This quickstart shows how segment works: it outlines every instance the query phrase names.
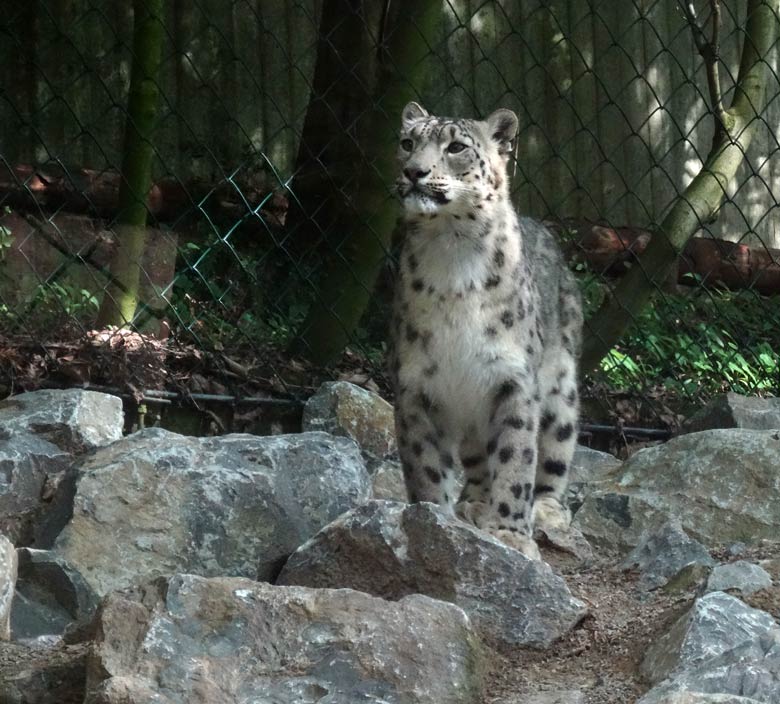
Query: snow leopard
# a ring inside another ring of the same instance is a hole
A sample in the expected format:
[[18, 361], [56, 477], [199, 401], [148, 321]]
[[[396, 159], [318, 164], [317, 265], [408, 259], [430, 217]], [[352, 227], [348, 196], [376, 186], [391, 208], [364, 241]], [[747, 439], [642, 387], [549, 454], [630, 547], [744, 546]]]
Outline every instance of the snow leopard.
[[[404, 108], [398, 150], [402, 241], [393, 307], [389, 351], [389, 374], [395, 397], [395, 420], [398, 445], [409, 500], [433, 502], [533, 559], [540, 559], [533, 527], [566, 529], [571, 519], [564, 500], [577, 434], [579, 400], [577, 374], [583, 316], [578, 286], [552, 233], [535, 219], [518, 216], [510, 199], [507, 165], [517, 137], [518, 119], [513, 111], [501, 108], [482, 120], [434, 116], [414, 101]], [[461, 466], [465, 483], [456, 496], [456, 467]]]

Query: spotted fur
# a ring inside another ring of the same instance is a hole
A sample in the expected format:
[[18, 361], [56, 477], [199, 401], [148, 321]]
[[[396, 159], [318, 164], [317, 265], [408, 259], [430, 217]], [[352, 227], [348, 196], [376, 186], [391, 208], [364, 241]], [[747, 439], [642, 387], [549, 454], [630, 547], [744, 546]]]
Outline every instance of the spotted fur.
[[[510, 201], [506, 169], [518, 126], [514, 112], [499, 109], [483, 121], [431, 116], [415, 102], [404, 108], [398, 154], [401, 170], [397, 185], [403, 206], [404, 243], [401, 255], [391, 334], [390, 370], [396, 397], [396, 427], [409, 500], [436, 502], [530, 556], [539, 558], [533, 535], [534, 526], [568, 526], [569, 516], [562, 503], [577, 435], [578, 397], [576, 371], [581, 336], [582, 312], [578, 289], [551, 233], [535, 220], [518, 217]], [[455, 467], [460, 463], [466, 483], [456, 496]]]

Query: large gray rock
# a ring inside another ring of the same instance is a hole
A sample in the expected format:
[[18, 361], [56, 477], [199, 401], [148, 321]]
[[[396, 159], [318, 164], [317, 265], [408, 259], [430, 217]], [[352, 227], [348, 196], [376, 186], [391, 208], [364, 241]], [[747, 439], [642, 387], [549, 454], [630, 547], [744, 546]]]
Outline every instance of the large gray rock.
[[719, 565], [710, 574], [706, 587], [707, 591], [722, 591], [735, 590], [747, 595], [772, 586], [772, 579], [768, 572], [758, 565], [742, 560], [731, 563]]
[[22, 430], [11, 433], [4, 427], [0, 427], [0, 470], [4, 479], [0, 482], [0, 529], [15, 545], [50, 545], [69, 517], [72, 498], [75, 487], [75, 473], [70, 455], [48, 441]]
[[696, 600], [691, 609], [678, 619], [669, 631], [651, 645], [641, 665], [641, 672], [649, 682], [655, 683], [686, 670], [690, 670], [705, 661], [713, 658], [746, 642], [753, 641], [770, 632], [780, 631], [776, 622], [768, 613], [749, 607], [737, 598], [721, 592], [712, 592]]
[[684, 423], [683, 432], [697, 432], [710, 429], [723, 428], [737, 428], [763, 430], [780, 429], [780, 398], [747, 397], [731, 392], [714, 398], [702, 409]]
[[32, 647], [28, 644], [15, 644], [4, 647], [0, 660], [0, 704], [82, 704], [84, 700], [86, 658], [87, 654], [85, 646], [68, 646], [61, 644], [54, 647], [37, 645]]
[[626, 558], [622, 565], [623, 569], [638, 569], [640, 573], [639, 586], [645, 589], [654, 589], [665, 584], [685, 567], [692, 564], [698, 564], [707, 567], [714, 566], [715, 562], [702, 544], [690, 538], [681, 527], [678, 521], [673, 520], [654, 530], [648, 530], [640, 536], [639, 543]]
[[348, 382], [339, 381], [323, 383], [316, 393], [305, 404], [303, 414], [303, 431], [323, 431], [334, 435], [347, 437], [355, 441], [371, 462], [380, 460], [395, 453], [396, 447], [393, 407], [378, 395]]
[[406, 502], [408, 497], [401, 464], [399, 460], [389, 459], [385, 459], [378, 463], [375, 463], [372, 475], [372, 491], [371, 496], [373, 499]]
[[69, 390], [43, 390], [16, 395], [0, 402], [0, 427], [9, 434], [28, 432], [47, 440], [66, 452], [77, 454], [93, 448], [104, 446], [121, 438], [123, 429], [123, 415], [121, 398], [87, 390], [73, 389]]
[[488, 535], [446, 514], [433, 504], [425, 503], [409, 505], [392, 502], [372, 501], [345, 514], [326, 527], [291, 556], [280, 575], [277, 583], [330, 588], [346, 587], [395, 600], [417, 592], [455, 603], [466, 611], [477, 629], [484, 635], [504, 643], [544, 648], [571, 629], [587, 613], [584, 604], [572, 596], [565, 583], [545, 563], [531, 560]]
[[[677, 704], [673, 696], [688, 692], [722, 695], [724, 704], [732, 704], [727, 696], [740, 696], [761, 704], [777, 704], [780, 700], [780, 628], [715, 657], [662, 682], [640, 699], [636, 704]], [[737, 698], [733, 704], [743, 704]], [[706, 704], [714, 701], [705, 699]]]
[[0, 533], [0, 640], [8, 640], [10, 636], [10, 617], [17, 576], [17, 557], [13, 544], [4, 536]]
[[780, 431], [768, 431], [732, 429], [706, 431], [677, 437], [662, 445], [641, 450], [626, 461], [618, 475], [598, 484], [588, 496], [575, 518], [575, 523], [591, 541], [613, 547], [624, 548], [636, 545], [643, 531], [654, 528], [674, 517], [678, 517], [685, 531], [706, 545], [741, 541], [752, 543], [764, 538], [775, 539], [780, 532], [780, 475], [777, 471], [777, 459], [780, 454]]
[[90, 620], [98, 602], [97, 597], [80, 573], [71, 567], [63, 558], [51, 551], [22, 548], [17, 551], [19, 564], [17, 586], [11, 614], [12, 633], [15, 639], [31, 639], [48, 635], [61, 636], [69, 626], [77, 624], [84, 625]]
[[553, 691], [541, 692], [533, 694], [524, 694], [497, 701], [494, 704], [585, 704], [585, 696], [582, 692], [574, 690], [555, 690]]
[[141, 577], [186, 571], [207, 576], [235, 575], [271, 580], [292, 551], [338, 515], [367, 499], [370, 487], [362, 457], [352, 441], [322, 433], [264, 437], [236, 435], [200, 439], [181, 436], [159, 429], [146, 429], [93, 453], [82, 463], [72, 519], [57, 539], [54, 550], [72, 567], [80, 572], [93, 591], [99, 595], [133, 584]]
[[616, 473], [622, 465], [621, 461], [612, 455], [581, 445], [577, 445], [572, 460], [568, 490], [568, 499], [571, 510], [576, 513], [582, 504], [592, 485]]
[[294, 587], [278, 587], [239, 578], [206, 579], [189, 575], [177, 575], [129, 592], [109, 594], [99, 612], [97, 639], [88, 671], [86, 704], [236, 704], [249, 702], [283, 704], [474, 704], [479, 701], [483, 666], [478, 642], [462, 609], [416, 594], [393, 604], [352, 590], [316, 590]]
[[760, 704], [757, 700], [736, 695], [722, 694], [710, 694], [695, 692], [677, 692], [666, 695], [662, 695], [660, 699], [654, 700], [654, 704]]

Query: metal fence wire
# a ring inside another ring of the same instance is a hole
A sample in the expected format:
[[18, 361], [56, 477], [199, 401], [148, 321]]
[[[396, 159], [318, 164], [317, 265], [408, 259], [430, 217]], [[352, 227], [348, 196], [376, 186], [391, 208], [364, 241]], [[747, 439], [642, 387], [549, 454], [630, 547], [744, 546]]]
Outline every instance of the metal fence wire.
[[[503, 0], [207, 0], [129, 3], [118, 0], [18, 1], [4, 6], [0, 26], [0, 392], [69, 383], [222, 396], [305, 396], [321, 379], [346, 378], [384, 391], [383, 351], [392, 281], [395, 141], [402, 99], [415, 98], [432, 113], [476, 118], [502, 106], [517, 111], [521, 127], [510, 172], [516, 207], [555, 228], [584, 292], [591, 335], [602, 305], [634, 270], [646, 270], [645, 251], [667, 234], [661, 226], [676, 203], [686, 199], [736, 98], [746, 45], [758, 47], [764, 93], [747, 122], [752, 138], [727, 184], [715, 216], [700, 223], [668, 273], [654, 281], [652, 297], [616, 339], [606, 339], [603, 357], [584, 378], [585, 418], [592, 422], [674, 428], [683, 412], [722, 391], [776, 396], [780, 385], [780, 210], [780, 85], [776, 25], [777, 1]], [[147, 228], [140, 263], [141, 288], [130, 332], [96, 327], [97, 314], [114, 278], [112, 261], [122, 250], [123, 135], [136, 126], [127, 103], [134, 57], [134, 10], [150, 12], [162, 28], [160, 68], [152, 83], [159, 92], [148, 142], [152, 145], [151, 191], [137, 195], [146, 208]], [[759, 51], [761, 34], [771, 37], [768, 51]]]

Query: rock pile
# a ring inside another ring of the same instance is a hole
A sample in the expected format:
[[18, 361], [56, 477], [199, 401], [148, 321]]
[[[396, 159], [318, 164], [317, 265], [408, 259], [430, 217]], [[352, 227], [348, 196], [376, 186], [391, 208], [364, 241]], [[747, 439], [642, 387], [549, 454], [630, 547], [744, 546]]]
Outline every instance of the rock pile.
[[[85, 643], [90, 656], [76, 667], [34, 667], [10, 677], [0, 702], [54, 704], [75, 687], [85, 704], [174, 704], [214, 702], [460, 704], [582, 704], [591, 700], [571, 676], [528, 691], [519, 699], [490, 699], [492, 652], [547, 653], [588, 625], [588, 593], [573, 594], [567, 582], [578, 584], [576, 565], [562, 575], [545, 563], [535, 562], [429, 504], [406, 505], [389, 404], [365, 390], [340, 382], [324, 385], [305, 407], [302, 433], [264, 437], [241, 435], [194, 439], [152, 427], [125, 437], [119, 399], [86, 391], [36, 392], [0, 402], [0, 638], [43, 649], [59, 642]], [[588, 448], [578, 448], [570, 496], [576, 526], [593, 544], [606, 569], [621, 570], [634, 581], [639, 601], [660, 593], [676, 594], [681, 607], [636, 664], [645, 685], [641, 704], [747, 704], [780, 702], [780, 628], [774, 615], [743, 600], [778, 601], [780, 562], [758, 565], [748, 557], [757, 540], [780, 537], [780, 431], [766, 427], [767, 414], [749, 412], [743, 400], [728, 400], [740, 417], [729, 429], [705, 429], [638, 452], [625, 463]], [[573, 550], [550, 535], [548, 543], [590, 560], [590, 548], [574, 531]]]

